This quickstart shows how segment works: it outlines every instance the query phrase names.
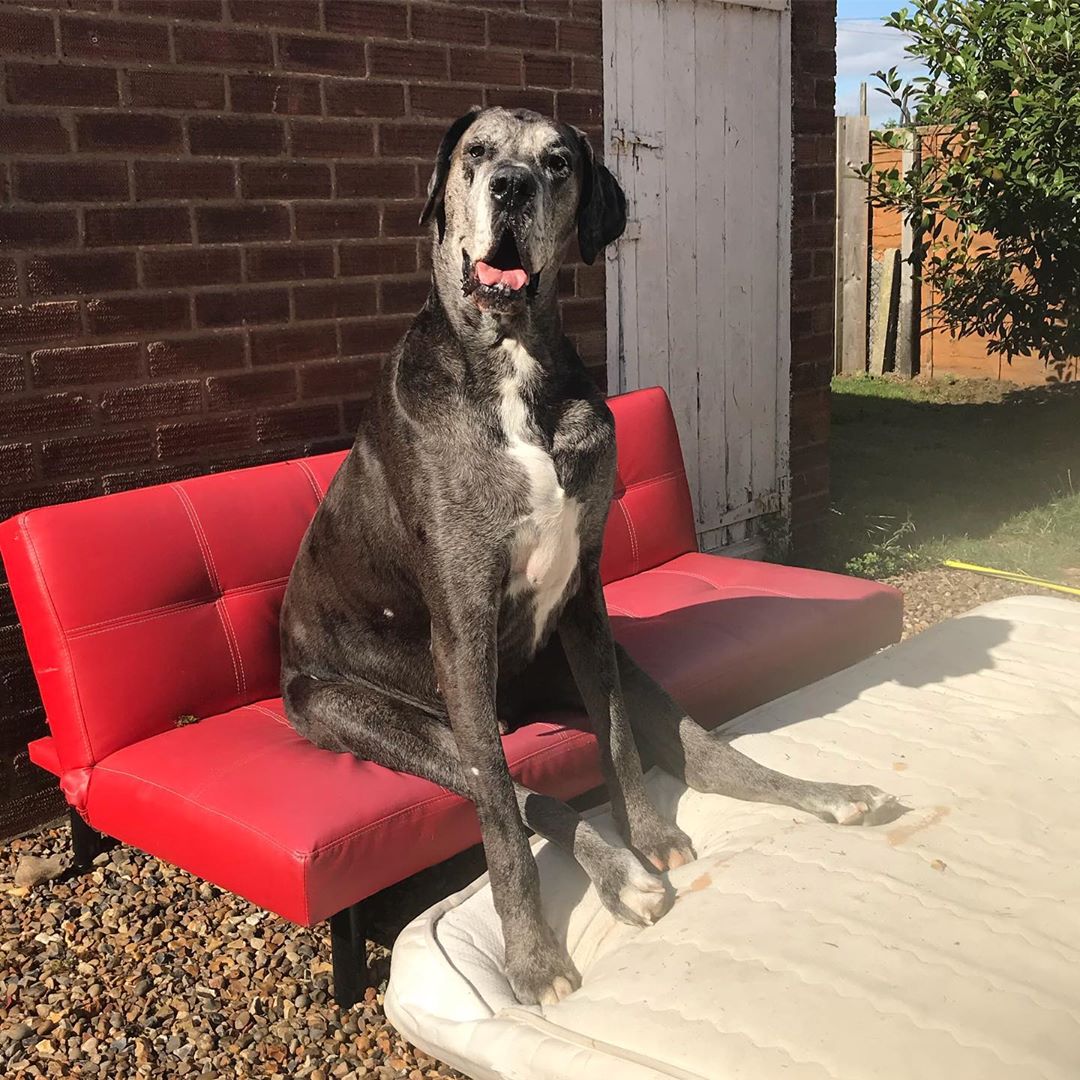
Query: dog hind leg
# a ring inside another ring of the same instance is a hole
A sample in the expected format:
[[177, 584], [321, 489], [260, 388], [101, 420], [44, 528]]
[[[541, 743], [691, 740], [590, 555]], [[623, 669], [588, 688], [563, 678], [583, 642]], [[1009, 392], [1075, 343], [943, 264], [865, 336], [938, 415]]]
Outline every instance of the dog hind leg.
[[811, 812], [823, 820], [845, 825], [878, 824], [895, 819], [904, 809], [893, 796], [873, 786], [814, 782], [792, 777], [761, 765], [737, 751], [721, 733], [708, 731], [691, 718], [652, 678], [637, 665], [621, 646], [616, 645], [620, 678], [635, 739], [648, 758], [695, 790], [746, 800], [786, 805]]

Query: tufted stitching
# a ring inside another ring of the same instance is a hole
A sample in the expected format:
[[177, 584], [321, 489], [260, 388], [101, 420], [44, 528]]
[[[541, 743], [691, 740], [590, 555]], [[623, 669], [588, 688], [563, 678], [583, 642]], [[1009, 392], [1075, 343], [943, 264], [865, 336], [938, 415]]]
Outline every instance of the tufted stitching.
[[722, 585], [701, 574], [690, 571], [675, 569], [654, 568], [647, 573], [663, 574], [686, 577], [698, 580], [710, 586], [713, 590], [723, 592], [723, 591], [750, 590], [754, 596], [763, 595], [773, 596], [788, 599], [797, 599], [802, 600], [807, 598], [789, 593], [766, 589], [756, 584], [752, 586], [732, 585]]
[[215, 606], [231, 640], [231, 644], [235, 651], [236, 660], [239, 667], [239, 679], [238, 690], [242, 696], [246, 694], [247, 687], [246, 676], [239, 640], [227, 605], [223, 597], [215, 601]]
[[317, 503], [321, 503], [325, 493], [321, 488], [313, 472], [307, 462], [301, 459], [296, 459], [291, 463], [298, 467], [305, 475], [315, 494]]
[[96, 758], [92, 745], [78, 682], [74, 674], [74, 663], [67, 634], [63, 628], [30, 530], [28, 526], [28, 515], [24, 513], [18, 519], [20, 529], [25, 539], [41, 591], [45, 597], [55, 626], [55, 632], [61, 643], [67, 660], [67, 683], [77, 711], [84, 750], [89, 764], [93, 764]]
[[[216, 597], [209, 596], [180, 601], [118, 616], [95, 623], [86, 624], [68, 631], [69, 638], [86, 637], [137, 624], [192, 608], [216, 604]], [[225, 590], [221, 593], [222, 597], [238, 595], [283, 587], [287, 582], [286, 576]]]
[[616, 503], [623, 515], [628, 530], [631, 546], [633, 564], [632, 567], [632, 574], [637, 574], [639, 567], [639, 559], [636, 532], [634, 528], [630, 513], [627, 509], [623, 500], [619, 499]]
[[238, 695], [243, 696], [246, 681], [242, 676], [242, 661], [239, 655], [239, 646], [233, 635], [232, 624], [223, 604], [220, 582], [210, 546], [197, 512], [186, 491], [178, 484], [170, 484], [183, 506], [195, 533], [197, 543], [213, 590], [218, 595], [213, 603], [228, 646]]

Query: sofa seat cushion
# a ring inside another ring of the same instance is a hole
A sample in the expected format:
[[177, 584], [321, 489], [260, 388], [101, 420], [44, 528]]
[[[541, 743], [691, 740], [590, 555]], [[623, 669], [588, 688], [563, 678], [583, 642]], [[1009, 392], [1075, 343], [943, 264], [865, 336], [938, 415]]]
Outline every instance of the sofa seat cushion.
[[605, 593], [615, 635], [638, 662], [651, 674], [702, 724], [711, 727], [861, 660], [901, 637], [903, 596], [893, 588], [871, 581], [807, 569], [693, 552], [607, 586]]
[[[86, 809], [91, 826], [162, 858], [301, 924], [311, 925], [352, 903], [467, 848], [481, 839], [472, 804], [427, 781], [315, 747], [299, 736], [285, 720], [280, 697], [249, 705], [156, 735], [113, 753], [93, 768]], [[503, 742], [514, 776], [530, 787], [564, 798], [595, 788], [601, 781], [593, 737], [553, 717], [515, 730]]]

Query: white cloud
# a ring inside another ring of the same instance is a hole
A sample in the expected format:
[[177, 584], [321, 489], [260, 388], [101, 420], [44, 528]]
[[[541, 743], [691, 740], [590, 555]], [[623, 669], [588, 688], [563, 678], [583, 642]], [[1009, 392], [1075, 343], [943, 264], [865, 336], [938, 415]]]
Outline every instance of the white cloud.
[[913, 66], [904, 50], [909, 37], [874, 20], [845, 20], [837, 25], [837, 59], [838, 75], [853, 75], [866, 76], [876, 70], [885, 70], [894, 65], [898, 67]]

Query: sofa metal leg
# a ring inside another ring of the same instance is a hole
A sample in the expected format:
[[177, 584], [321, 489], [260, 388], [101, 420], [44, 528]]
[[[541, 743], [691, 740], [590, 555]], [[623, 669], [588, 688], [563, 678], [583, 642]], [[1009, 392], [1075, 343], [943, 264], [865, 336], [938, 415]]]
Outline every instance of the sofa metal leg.
[[362, 901], [336, 913], [330, 917], [333, 976], [333, 998], [342, 1009], [351, 1008], [362, 996], [368, 984], [368, 969], [366, 957], [366, 921]]
[[97, 856], [113, 848], [118, 843], [114, 839], [98, 832], [89, 826], [74, 808], [69, 808], [69, 815], [72, 843], [73, 860], [71, 871], [78, 873], [88, 870]]

